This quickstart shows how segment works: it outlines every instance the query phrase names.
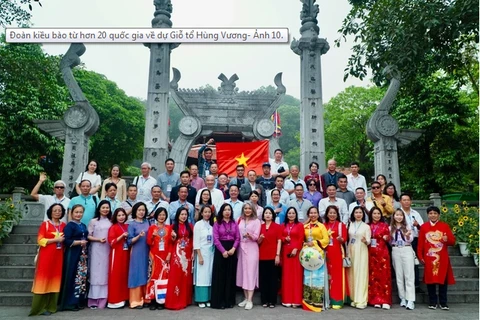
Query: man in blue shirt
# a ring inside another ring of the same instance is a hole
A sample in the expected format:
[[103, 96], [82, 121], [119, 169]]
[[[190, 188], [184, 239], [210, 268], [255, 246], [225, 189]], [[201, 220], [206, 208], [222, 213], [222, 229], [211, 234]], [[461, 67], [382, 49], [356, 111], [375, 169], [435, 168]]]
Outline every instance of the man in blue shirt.
[[170, 204], [168, 210], [170, 221], [174, 221], [177, 210], [181, 207], [183, 207], [187, 209], [189, 214], [188, 221], [193, 224], [195, 223], [194, 214], [194, 209], [195, 209], [194, 205], [188, 202], [187, 203], [188, 191], [188, 187], [183, 185], [179, 187], [178, 192], [178, 200], [171, 203]]
[[78, 196], [72, 198], [69, 204], [68, 209], [68, 220], [71, 221], [71, 210], [73, 206], [79, 204], [84, 207], [84, 214], [81, 220], [81, 222], [88, 226], [88, 224], [95, 214], [96, 207], [98, 203], [97, 197], [90, 194], [91, 186], [91, 182], [88, 180], [82, 180], [80, 183], [80, 188], [81, 194]]
[[173, 171], [175, 167], [175, 163], [173, 159], [168, 158], [165, 163], [166, 172], [160, 174], [157, 179], [157, 183], [161, 188], [165, 197], [163, 200], [170, 202], [170, 195], [173, 188], [174, 187], [180, 184], [180, 175]]
[[207, 141], [207, 143], [202, 146], [198, 151], [198, 164], [199, 176], [203, 178], [210, 174], [210, 166], [213, 162], [212, 158], [213, 154], [213, 150], [207, 146], [214, 143], [214, 139], [212, 138]]

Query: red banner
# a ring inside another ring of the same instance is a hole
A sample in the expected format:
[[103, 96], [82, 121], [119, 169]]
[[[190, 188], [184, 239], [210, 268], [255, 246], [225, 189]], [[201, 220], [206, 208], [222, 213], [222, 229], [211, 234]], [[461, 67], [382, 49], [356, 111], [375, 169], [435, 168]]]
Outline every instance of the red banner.
[[258, 176], [263, 173], [262, 168], [262, 164], [269, 161], [269, 140], [262, 140], [264, 141], [247, 142], [236, 142], [230, 143], [220, 142], [216, 143], [216, 149], [217, 161], [219, 168], [219, 173], [223, 172], [231, 176], [236, 176], [236, 169], [237, 165], [242, 164], [245, 166], [245, 177], [247, 174], [248, 170], [255, 170]]

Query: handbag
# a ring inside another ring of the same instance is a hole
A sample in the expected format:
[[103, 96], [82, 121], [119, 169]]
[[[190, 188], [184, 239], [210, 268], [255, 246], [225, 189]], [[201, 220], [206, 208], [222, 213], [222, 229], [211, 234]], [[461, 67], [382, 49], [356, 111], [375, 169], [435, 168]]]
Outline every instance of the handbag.
[[[348, 253], [346, 245], [344, 248], [345, 256], [343, 258], [343, 266], [344, 268], [348, 268], [351, 267], [351, 261], [349, 256], [348, 258]], [[339, 226], [339, 235], [342, 236], [341, 227], [340, 223]], [[341, 245], [344, 246], [344, 244]]]
[[[164, 274], [167, 268], [165, 265], [162, 271], [158, 280], [155, 280], [154, 284], [155, 292], [155, 298], [157, 303], [160, 304], [165, 304], [165, 300], [167, 291], [168, 278], [164, 279]], [[168, 269], [167, 272], [168, 274]]]
[[420, 265], [420, 263], [418, 259], [414, 250], [412, 250], [414, 258], [414, 265]]

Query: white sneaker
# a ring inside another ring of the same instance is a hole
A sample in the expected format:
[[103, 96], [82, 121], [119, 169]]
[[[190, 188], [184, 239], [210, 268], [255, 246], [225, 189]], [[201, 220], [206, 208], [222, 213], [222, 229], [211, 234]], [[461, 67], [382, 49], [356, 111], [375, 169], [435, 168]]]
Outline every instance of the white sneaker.
[[244, 300], [237, 305], [240, 307], [245, 307], [248, 301], [246, 299]]
[[383, 307], [379, 304], [375, 304], [374, 307], [376, 308], [380, 308]]
[[251, 310], [253, 307], [253, 302], [251, 301], [247, 301], [245, 306], [245, 310]]
[[383, 304], [382, 307], [383, 309], [388, 310], [390, 309], [390, 305], [388, 304]]
[[401, 299], [400, 306], [402, 307], [406, 307], [407, 303], [408, 302], [404, 299]]
[[415, 305], [413, 301], [408, 301], [407, 306], [406, 304], [406, 309], [409, 310], [413, 310], [415, 307]]

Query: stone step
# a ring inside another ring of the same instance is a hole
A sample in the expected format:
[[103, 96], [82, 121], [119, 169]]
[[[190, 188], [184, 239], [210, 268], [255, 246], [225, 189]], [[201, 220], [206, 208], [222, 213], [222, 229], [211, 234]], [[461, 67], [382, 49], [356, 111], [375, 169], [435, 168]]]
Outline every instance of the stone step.
[[22, 279], [28, 279], [32, 282], [35, 274], [35, 267], [33, 266], [0, 266], [0, 278]]
[[31, 291], [33, 283], [31, 279], [15, 279], [9, 278], [11, 279], [0, 278], [0, 292], [21, 293], [26, 293]]
[[37, 242], [37, 235], [30, 234], [26, 234], [22, 233], [22, 234], [11, 233], [8, 238], [3, 239], [3, 245], [8, 244], [36, 244]]
[[14, 227], [13, 226], [12, 234], [26, 234], [37, 235], [40, 225], [36, 226], [37, 225], [18, 225]]
[[34, 266], [34, 260], [35, 254], [0, 254], [0, 266]]
[[[467, 278], [478, 281], [479, 275], [479, 268], [474, 266], [459, 266], [451, 268], [453, 269], [454, 277], [457, 279], [463, 278]], [[424, 270], [423, 266], [419, 268], [419, 273], [420, 279], [423, 279]]]
[[29, 306], [32, 304], [33, 294], [31, 293], [16, 293], [0, 292], [0, 306]]
[[466, 266], [475, 266], [474, 262], [473, 257], [454, 256], [450, 256], [450, 261], [453, 268], [457, 267]]
[[449, 256], [461, 256], [460, 251], [458, 247], [459, 246], [449, 246], [448, 248], [448, 252]]
[[[477, 277], [477, 279], [473, 279], [457, 278], [455, 284], [453, 285], [449, 285], [448, 288], [448, 292], [459, 291], [457, 292], [470, 291], [476, 291], [478, 296], [479, 288], [479, 281]], [[427, 290], [426, 285], [422, 284], [420, 285], [426, 292]]]
[[36, 254], [38, 249], [38, 245], [36, 244], [8, 244], [0, 246], [0, 254]]

